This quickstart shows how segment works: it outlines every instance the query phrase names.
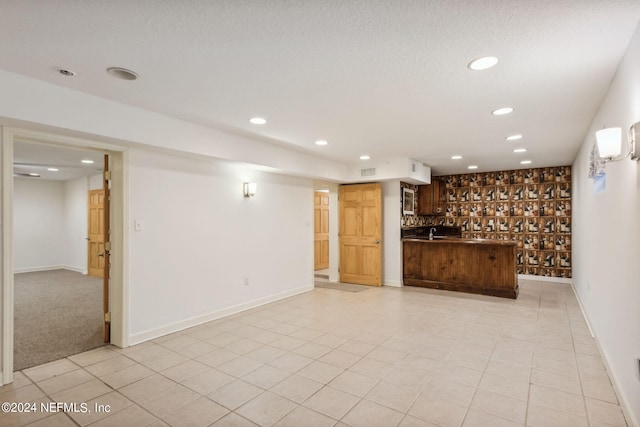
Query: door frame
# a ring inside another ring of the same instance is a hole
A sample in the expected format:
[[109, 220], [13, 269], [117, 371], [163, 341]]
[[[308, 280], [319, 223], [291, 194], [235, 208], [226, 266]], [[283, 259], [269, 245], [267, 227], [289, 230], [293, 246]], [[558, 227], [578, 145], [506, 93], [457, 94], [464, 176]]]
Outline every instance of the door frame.
[[47, 133], [5, 126], [0, 126], [0, 164], [1, 170], [0, 203], [0, 227], [2, 255], [0, 259], [0, 275], [2, 279], [0, 286], [0, 295], [2, 312], [0, 318], [0, 330], [2, 349], [0, 356], [0, 386], [13, 382], [14, 316], [13, 226], [13, 147], [15, 141], [31, 142], [49, 144], [72, 148], [94, 149], [108, 152], [112, 161], [111, 222], [112, 229], [111, 240], [112, 244], [111, 265], [111, 343], [119, 347], [127, 347], [129, 343], [128, 329], [129, 317], [128, 308], [124, 305], [128, 298], [128, 252], [129, 230], [123, 225], [128, 223], [129, 154], [125, 147], [109, 143], [58, 134]]

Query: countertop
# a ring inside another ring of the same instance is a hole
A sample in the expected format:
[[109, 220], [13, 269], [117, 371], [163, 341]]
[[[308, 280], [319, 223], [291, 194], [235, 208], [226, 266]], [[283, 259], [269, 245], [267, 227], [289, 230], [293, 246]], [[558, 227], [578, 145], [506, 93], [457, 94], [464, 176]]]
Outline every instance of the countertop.
[[516, 246], [517, 242], [515, 241], [504, 240], [486, 239], [472, 239], [452, 237], [442, 236], [434, 236], [434, 240], [429, 240], [428, 238], [412, 237], [406, 237], [401, 239], [403, 242], [408, 241], [415, 242], [419, 242], [431, 244], [454, 243], [464, 244], [504, 246]]

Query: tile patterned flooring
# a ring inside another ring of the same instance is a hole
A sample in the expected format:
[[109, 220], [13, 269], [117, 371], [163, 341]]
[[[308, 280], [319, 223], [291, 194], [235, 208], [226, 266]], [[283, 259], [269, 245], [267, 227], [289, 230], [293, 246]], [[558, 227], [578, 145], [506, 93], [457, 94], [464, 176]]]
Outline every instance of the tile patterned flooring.
[[[0, 413], [0, 426], [277, 426], [408, 427], [419, 426], [464, 427], [489, 426], [627, 426], [601, 358], [569, 285], [521, 280], [520, 298], [512, 300], [416, 288], [374, 288], [358, 293], [319, 289], [127, 348], [105, 347], [15, 373], [15, 382], [0, 388], [0, 402], [57, 402], [86, 403], [91, 413], [73, 412], [10, 414]], [[94, 404], [109, 405], [110, 412], [96, 412]]]

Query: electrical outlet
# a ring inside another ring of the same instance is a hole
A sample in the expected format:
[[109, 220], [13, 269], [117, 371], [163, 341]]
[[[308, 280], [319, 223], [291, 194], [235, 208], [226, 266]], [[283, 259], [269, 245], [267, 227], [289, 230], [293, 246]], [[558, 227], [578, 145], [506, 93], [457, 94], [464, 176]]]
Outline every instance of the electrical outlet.
[[248, 286], [249, 284], [249, 279], [250, 278], [246, 277], [244, 279], [244, 286]]

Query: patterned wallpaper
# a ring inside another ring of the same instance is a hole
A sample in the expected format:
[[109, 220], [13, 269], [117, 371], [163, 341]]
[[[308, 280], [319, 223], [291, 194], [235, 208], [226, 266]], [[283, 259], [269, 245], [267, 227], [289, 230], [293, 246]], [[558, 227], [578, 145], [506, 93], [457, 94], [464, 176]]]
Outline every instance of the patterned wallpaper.
[[[571, 278], [571, 166], [557, 167], [479, 173], [434, 177], [446, 182], [446, 200], [444, 216], [403, 215], [401, 226], [445, 225], [461, 227], [463, 238], [482, 238], [517, 241], [518, 274]], [[401, 186], [418, 190], [418, 186], [401, 182]], [[417, 191], [416, 204], [421, 194]]]

